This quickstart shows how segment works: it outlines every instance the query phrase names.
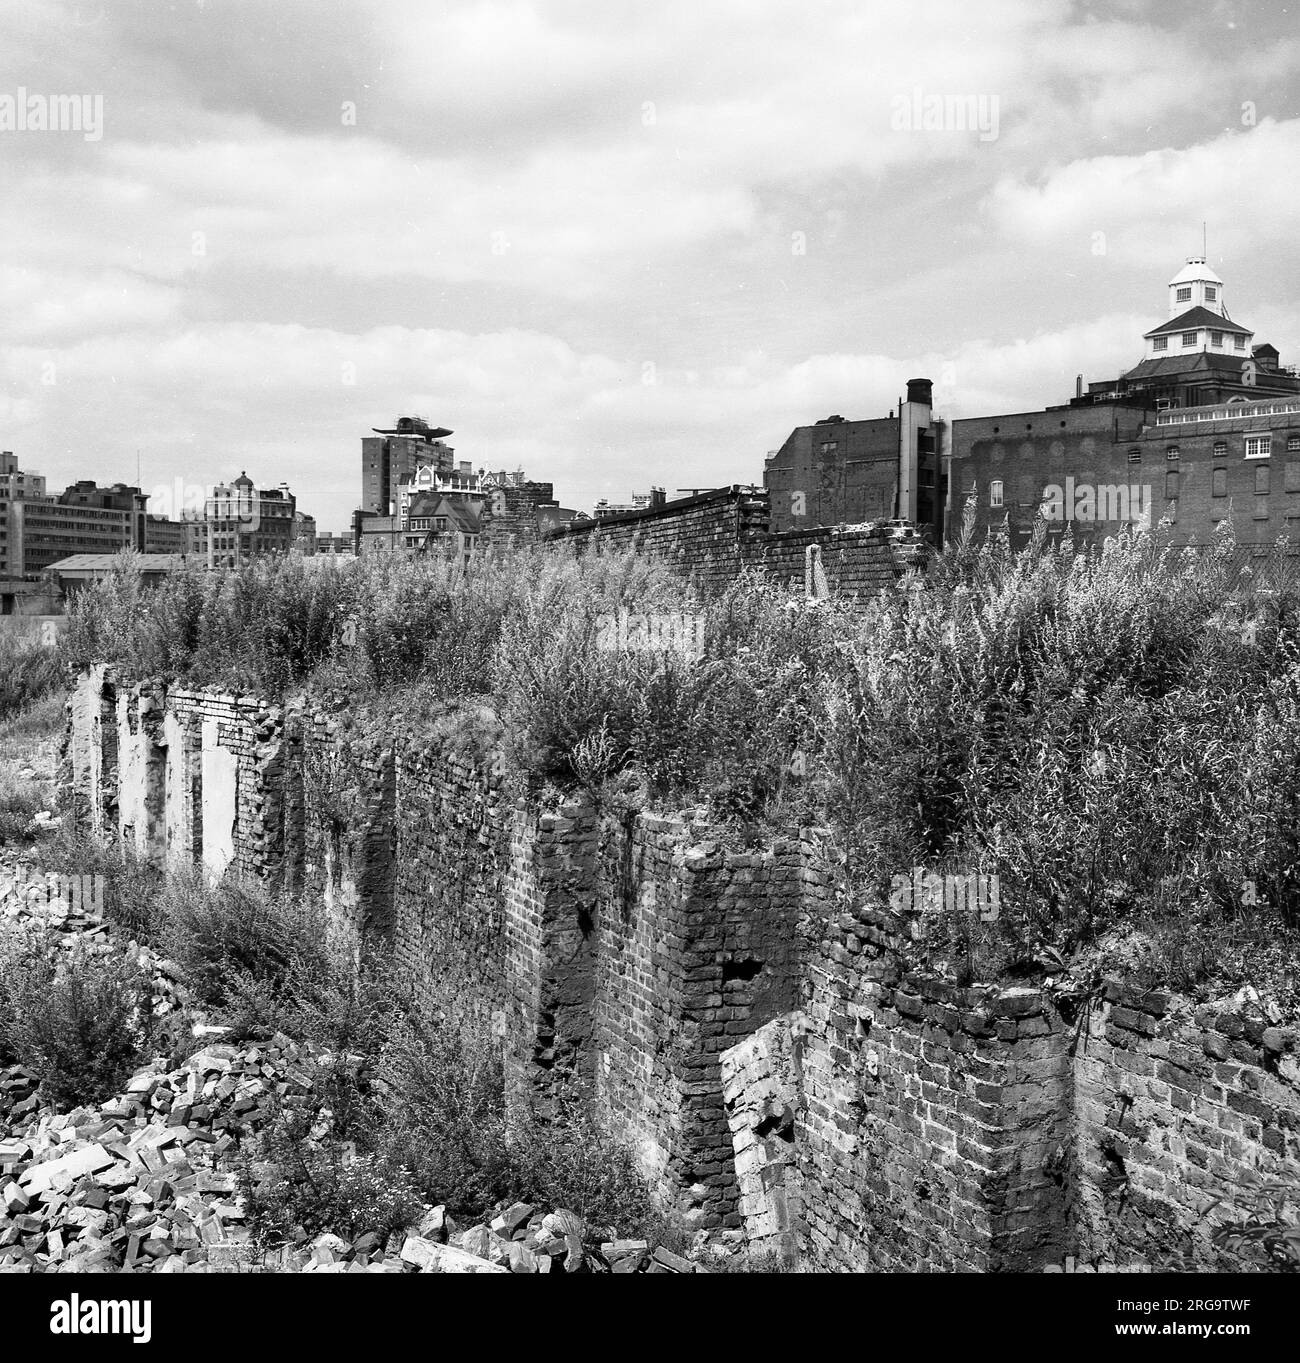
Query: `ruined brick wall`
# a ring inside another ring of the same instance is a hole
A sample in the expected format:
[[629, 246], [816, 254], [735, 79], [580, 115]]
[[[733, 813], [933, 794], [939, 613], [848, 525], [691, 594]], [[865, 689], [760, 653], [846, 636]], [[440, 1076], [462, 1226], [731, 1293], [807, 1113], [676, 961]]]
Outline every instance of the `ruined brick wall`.
[[1296, 1029], [1277, 1026], [1247, 999], [1218, 1009], [1113, 983], [1082, 1012], [1057, 1002], [1049, 989], [969, 987], [907, 971], [904, 946], [915, 929], [905, 919], [876, 908], [835, 909], [822, 897], [820, 939], [805, 958], [804, 1008], [776, 1021], [723, 1056], [723, 1075], [747, 1232], [757, 1246], [793, 1249], [812, 1267], [842, 1270], [1059, 1270], [1070, 1257], [1080, 1264], [1161, 1269], [1177, 1263], [1218, 1270], [1234, 1266], [1212, 1248], [1210, 1236], [1250, 1173], [1294, 1184], [1300, 1176], [1300, 1064]]
[[[797, 847], [734, 854], [700, 840], [707, 832], [644, 813], [617, 819], [599, 814], [588, 798], [548, 788], [516, 796], [506, 790], [498, 722], [488, 711], [462, 712], [412, 720], [407, 726], [299, 696], [280, 707], [216, 691], [117, 686], [102, 676], [82, 679], [68, 769], [104, 809], [154, 809], [150, 853], [258, 875], [272, 885], [321, 897], [332, 930], [357, 947], [369, 936], [391, 940], [399, 968], [426, 1003], [451, 1017], [475, 1044], [499, 1046], [515, 1110], [552, 1111], [561, 1078], [590, 1080], [603, 1098], [606, 1124], [634, 1144], [661, 1200], [704, 1226], [738, 1222], [718, 1058], [724, 1048], [796, 1001], [797, 961], [792, 924], [800, 911], [801, 861]], [[106, 705], [115, 717], [105, 730], [114, 744], [140, 747], [125, 765], [107, 763], [96, 725]], [[629, 901], [626, 878], [629, 856], [638, 888]]]
[[299, 697], [281, 706], [221, 692], [120, 685], [108, 669], [94, 669], [73, 694], [64, 775], [71, 812], [107, 838], [129, 837], [145, 853], [237, 869], [323, 897], [336, 928], [392, 940], [400, 966], [426, 998], [501, 1051], [515, 1109], [547, 1110], [565, 1074], [592, 1080], [602, 1121], [632, 1148], [662, 1203], [696, 1226], [744, 1225], [755, 1245], [798, 1251], [811, 1266], [833, 1269], [1043, 1270], [1065, 1262], [1162, 1267], [1175, 1254], [1201, 1267], [1223, 1267], [1208, 1239], [1248, 1170], [1294, 1183], [1300, 1178], [1300, 1037], [1245, 995], [1213, 1007], [1113, 984], [1079, 1012], [1044, 988], [962, 987], [907, 966], [915, 921], [873, 906], [847, 907], [813, 829], [800, 841], [735, 852], [683, 818], [596, 808], [588, 797], [551, 789], [508, 793], [496, 719], [484, 711], [413, 720], [406, 726]]
[[765, 489], [737, 485], [677, 501], [660, 508], [574, 525], [547, 538], [554, 543], [574, 543], [584, 550], [632, 549], [659, 557], [710, 591], [724, 590], [745, 567], [760, 568], [796, 593], [803, 593], [805, 578], [805, 554], [810, 544], [820, 549], [822, 566], [832, 591], [848, 594], [875, 594], [894, 587], [900, 571], [885, 540], [875, 532], [827, 527], [771, 533], [769, 495]]
[[740, 1225], [730, 1137], [722, 1101], [720, 1055], [743, 1035], [794, 1005], [797, 976], [796, 928], [800, 905], [798, 846], [748, 853], [726, 851], [677, 819], [643, 815], [627, 821], [607, 815], [602, 828], [594, 1047], [598, 1087], [609, 1121], [632, 1144], [641, 1166], [690, 1225]]
[[1246, 1169], [1294, 1187], [1300, 1182], [1300, 1035], [1295, 1027], [1278, 1026], [1248, 994], [1218, 1005], [1200, 1005], [1168, 993], [1142, 991], [1114, 982], [1083, 1020], [1075, 1065], [1077, 1123], [1073, 1151], [1080, 1175], [1074, 1215], [1074, 1253], [1082, 1263], [1161, 1264], [1178, 1254], [1205, 1268], [1231, 1268], [1210, 1246], [1210, 1232], [1228, 1214], [1223, 1207], [1204, 1215], [1212, 1202], [1237, 1196], [1244, 1215], [1250, 1204], [1240, 1193], [1240, 1179]]
[[533, 543], [542, 535], [542, 521], [538, 512], [558, 506], [551, 482], [530, 482], [494, 489], [484, 502], [480, 512], [483, 546], [505, 548]]
[[945, 980], [904, 973], [897, 955], [899, 925], [879, 909], [857, 908], [833, 917], [809, 962], [802, 1024], [794, 1041], [804, 1084], [794, 1135], [801, 1173], [806, 1255], [814, 1266], [842, 1270], [1022, 1270], [1061, 1253], [1065, 1244], [1064, 1206], [1054, 1174], [1069, 1112], [1064, 1104], [1067, 1031], [1035, 991], [958, 987]]

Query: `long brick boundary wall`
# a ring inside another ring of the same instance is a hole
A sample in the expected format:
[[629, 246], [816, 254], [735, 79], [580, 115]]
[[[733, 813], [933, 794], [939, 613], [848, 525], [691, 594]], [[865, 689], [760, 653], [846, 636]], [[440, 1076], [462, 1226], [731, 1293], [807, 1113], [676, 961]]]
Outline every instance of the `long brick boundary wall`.
[[915, 922], [877, 907], [846, 908], [815, 831], [756, 851], [729, 852], [711, 830], [682, 816], [597, 807], [588, 796], [548, 788], [513, 796], [503, 777], [498, 720], [486, 709], [411, 721], [405, 730], [301, 696], [280, 705], [214, 691], [121, 684], [107, 667], [83, 675], [70, 701], [63, 806], [76, 824], [155, 858], [260, 876], [271, 887], [320, 896], [338, 933], [389, 940], [412, 987], [468, 1034], [500, 1049], [513, 1111], [546, 1114], [568, 1075], [590, 1084], [602, 1124], [630, 1147], [662, 1206], [696, 1227], [743, 1226], [751, 1242], [827, 1270], [1045, 1270], [1065, 1264], [1226, 1267], [1209, 1239], [1248, 1174], [1300, 1183], [1300, 1034], [1271, 1018], [1246, 994], [1216, 1008], [1111, 982], [1083, 1004], [1043, 987], [963, 987], [908, 966]]
[[632, 548], [657, 557], [710, 590], [724, 590], [743, 569], [759, 569], [791, 590], [803, 592], [807, 549], [815, 547], [830, 592], [859, 596], [874, 595], [895, 588], [905, 568], [881, 533], [860, 528], [820, 527], [771, 533], [769, 493], [763, 488], [735, 485], [671, 502], [656, 509], [572, 524], [543, 537], [552, 544], [574, 543], [583, 551]]

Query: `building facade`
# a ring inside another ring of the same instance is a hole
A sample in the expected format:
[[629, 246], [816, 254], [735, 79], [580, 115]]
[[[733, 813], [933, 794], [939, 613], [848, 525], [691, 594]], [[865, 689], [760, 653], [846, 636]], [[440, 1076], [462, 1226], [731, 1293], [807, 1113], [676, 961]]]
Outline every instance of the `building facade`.
[[886, 418], [847, 420], [838, 414], [793, 431], [780, 449], [767, 456], [763, 483], [770, 494], [772, 532], [840, 525], [856, 525], [895, 519], [912, 522], [937, 541], [942, 537], [946, 502], [946, 426], [933, 416], [931, 380], [910, 379], [906, 398]]
[[450, 476], [454, 467], [454, 450], [445, 444], [443, 438], [453, 433], [450, 429], [430, 426], [419, 416], [399, 417], [392, 429], [374, 428], [374, 435], [362, 438], [362, 511], [382, 517], [398, 514], [397, 502], [400, 486], [411, 482], [419, 469], [430, 468], [442, 476]]
[[296, 532], [296, 501], [285, 483], [274, 489], [257, 489], [246, 473], [242, 473], [230, 486], [216, 486], [206, 500], [203, 521], [188, 523], [199, 544], [192, 552], [203, 553], [209, 567], [237, 566], [258, 555], [287, 553], [294, 547]]
[[1254, 332], [1227, 316], [1222, 278], [1197, 256], [1168, 282], [1170, 318], [1145, 333], [1143, 360], [1116, 380], [1085, 385], [1079, 379], [1073, 400], [1043, 409], [953, 422], [949, 532], [959, 529], [966, 501], [973, 499], [978, 530], [1007, 534], [1014, 548], [1026, 543], [1040, 518], [1053, 538], [1069, 530], [1080, 543], [1096, 543], [1125, 526], [1151, 527], [1167, 521], [1176, 545], [1207, 544], [1218, 526], [1230, 517], [1238, 541], [1263, 550], [1300, 517], [1300, 375], [1283, 365], [1274, 346], [1254, 343]]

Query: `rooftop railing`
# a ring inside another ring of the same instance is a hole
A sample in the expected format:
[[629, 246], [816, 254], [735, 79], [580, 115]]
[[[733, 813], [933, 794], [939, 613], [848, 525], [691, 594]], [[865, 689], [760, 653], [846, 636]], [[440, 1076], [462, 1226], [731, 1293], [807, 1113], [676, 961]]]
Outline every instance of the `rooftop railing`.
[[1190, 423], [1253, 419], [1258, 417], [1300, 412], [1300, 398], [1294, 398], [1252, 403], [1248, 402], [1232, 403], [1214, 406], [1168, 410], [1159, 414], [1156, 420], [1156, 426], [1166, 426]]

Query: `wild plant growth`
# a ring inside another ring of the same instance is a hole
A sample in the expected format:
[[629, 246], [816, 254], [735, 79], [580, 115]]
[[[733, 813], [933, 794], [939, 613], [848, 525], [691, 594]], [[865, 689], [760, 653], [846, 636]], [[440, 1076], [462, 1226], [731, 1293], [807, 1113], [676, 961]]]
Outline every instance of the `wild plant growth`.
[[[1018, 553], [996, 540], [976, 544], [971, 525], [931, 566], [926, 583], [867, 602], [810, 602], [759, 575], [743, 575], [720, 595], [707, 595], [659, 562], [624, 553], [576, 556], [570, 546], [475, 561], [376, 559], [308, 571], [290, 558], [212, 576], [182, 574], [147, 595], [132, 585], [128, 567], [75, 602], [68, 649], [78, 666], [105, 657], [129, 676], [163, 675], [266, 692], [311, 685], [442, 723], [468, 704], [501, 717], [509, 768], [525, 781], [584, 785], [599, 801], [706, 805], [711, 817], [751, 837], [812, 822], [830, 827], [849, 895], [886, 899], [892, 878], [914, 866], [998, 875], [1002, 888], [1000, 918], [928, 925], [931, 956], [969, 978], [1045, 971], [1085, 951], [1138, 977], [1192, 988], [1264, 975], [1292, 999], [1286, 976], [1299, 910], [1300, 648], [1295, 573], [1285, 552], [1243, 562], [1228, 532], [1202, 551], [1174, 551], [1158, 533], [1125, 532], [1094, 553], [1039, 537]], [[630, 616], [644, 620], [692, 618], [702, 650], [609, 626]]]

